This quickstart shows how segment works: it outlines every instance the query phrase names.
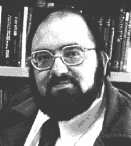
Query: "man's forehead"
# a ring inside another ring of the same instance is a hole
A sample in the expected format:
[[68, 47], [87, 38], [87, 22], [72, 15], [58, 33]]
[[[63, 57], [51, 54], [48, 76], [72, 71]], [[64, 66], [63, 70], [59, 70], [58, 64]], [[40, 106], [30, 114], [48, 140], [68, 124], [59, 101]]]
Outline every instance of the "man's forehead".
[[[55, 12], [51, 14], [40, 24], [34, 37], [33, 46], [34, 47], [39, 44], [41, 46], [46, 44], [46, 42], [51, 41], [50, 42], [50, 46], [52, 42], [53, 44], [52, 45], [56, 44], [55, 40], [59, 40], [59, 44], [61, 42], [67, 43], [66, 42], [72, 43], [70, 41], [78, 43], [80, 42], [83, 47], [87, 47], [87, 48], [91, 46], [91, 48], [96, 47], [93, 45], [95, 45], [93, 36], [90, 30], [82, 17], [82, 16], [79, 15], [74, 13], [64, 12]], [[88, 44], [88, 45], [85, 44], [89, 43]], [[48, 41], [47, 40], [48, 38]]]
[[61, 11], [57, 11], [59, 12], [55, 12], [51, 14], [40, 24], [44, 25], [42, 26], [46, 28], [49, 26], [52, 27], [50, 26], [58, 27], [54, 25], [59, 25], [57, 26], [61, 25], [59, 24], [67, 26], [72, 27], [72, 24], [74, 28], [78, 26], [79, 27], [82, 29], [88, 30], [91, 34], [91, 32], [88, 26], [82, 16], [76, 13], [65, 11], [67, 12], [63, 11], [65, 12]]

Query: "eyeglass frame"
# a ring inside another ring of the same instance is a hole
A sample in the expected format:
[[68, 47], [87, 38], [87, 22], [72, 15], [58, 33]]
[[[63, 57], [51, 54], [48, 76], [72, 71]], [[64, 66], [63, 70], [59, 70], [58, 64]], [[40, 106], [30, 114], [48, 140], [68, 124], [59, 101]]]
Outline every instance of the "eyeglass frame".
[[54, 63], [56, 57], [57, 59], [58, 57], [61, 58], [62, 61], [65, 65], [70, 66], [76, 66], [82, 64], [85, 58], [84, 56], [83, 60], [79, 63], [75, 64], [70, 64], [65, 61], [64, 61], [62, 53], [63, 51], [64, 50], [69, 47], [79, 47], [83, 50], [81, 51], [84, 51], [84, 53], [88, 51], [95, 50], [97, 49], [95, 48], [86, 48], [80, 45], [70, 45], [62, 47], [61, 51], [59, 52], [61, 52], [60, 55], [55, 55], [52, 53], [50, 53], [52, 52], [46, 49], [38, 50], [32, 52], [30, 57], [28, 57], [28, 61], [30, 61], [32, 65], [36, 70], [40, 71], [49, 70], [51, 67], [52, 69], [53, 63], [50, 67], [42, 68], [41, 69], [37, 67], [36, 66], [33, 61], [33, 55], [36, 53], [43, 52], [47, 52], [52, 56], [53, 60]]

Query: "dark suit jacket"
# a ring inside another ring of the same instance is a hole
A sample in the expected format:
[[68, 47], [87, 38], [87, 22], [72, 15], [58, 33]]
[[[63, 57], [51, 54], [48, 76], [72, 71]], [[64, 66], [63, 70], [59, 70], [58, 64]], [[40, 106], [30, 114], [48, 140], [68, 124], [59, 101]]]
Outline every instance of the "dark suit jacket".
[[[125, 92], [112, 86], [112, 85], [109, 81], [105, 81], [105, 91], [104, 98], [106, 98], [106, 109], [104, 121], [102, 130], [100, 134], [96, 140], [94, 146], [131, 146], [131, 96]], [[34, 121], [37, 112], [37, 108], [36, 108], [32, 98], [31, 98], [15, 107], [12, 108], [9, 113], [5, 115], [3, 119], [5, 123], [6, 126], [0, 127], [0, 146], [24, 146], [24, 143], [27, 136]], [[53, 146], [55, 142], [59, 135], [59, 130], [57, 124], [57, 122], [50, 119], [50, 120], [47, 121], [43, 127], [42, 137], [40, 141], [42, 144], [42, 146]]]

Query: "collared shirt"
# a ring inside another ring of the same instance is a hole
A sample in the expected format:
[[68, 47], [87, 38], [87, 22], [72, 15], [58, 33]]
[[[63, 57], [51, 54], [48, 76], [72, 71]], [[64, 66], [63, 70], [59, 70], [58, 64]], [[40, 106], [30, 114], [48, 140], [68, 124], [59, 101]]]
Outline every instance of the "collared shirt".
[[[27, 138], [24, 146], [38, 146], [40, 140], [41, 134], [40, 136], [41, 130], [42, 125], [50, 118], [48, 116], [44, 115], [42, 111], [40, 110], [39, 110], [35, 120], [33, 124], [31, 129]], [[89, 140], [90, 138], [90, 141], [88, 140], [88, 144], [90, 143], [90, 145], [88, 146], [93, 146], [95, 140], [98, 136], [100, 132], [102, 129], [104, 117], [104, 113], [105, 109], [101, 114], [100, 116], [90, 129], [90, 130], [87, 131], [82, 137], [81, 139], [80, 137], [80, 142], [78, 142], [78, 145], [82, 145], [80, 144], [83, 143], [83, 146], [84, 146], [84, 143], [86, 139], [87, 141], [87, 136]], [[97, 107], [99, 103], [100, 106], [102, 102], [102, 97], [98, 99], [93, 103], [94, 104], [90, 107], [95, 109], [95, 104]], [[60, 145], [60, 141], [58, 140], [56, 144], [56, 146], [58, 145], [58, 146]], [[92, 139], [92, 134], [94, 135]]]
[[[104, 90], [105, 85], [103, 84], [100, 96], [98, 99], [96, 99], [89, 109], [90, 110], [94, 111], [90, 113], [93, 114], [93, 116], [91, 115], [92, 117], [91, 122], [92, 120], [97, 112], [99, 112], [96, 110], [100, 110], [101, 107], [102, 109], [102, 114], [101, 112], [98, 118], [98, 120], [97, 118], [94, 124], [93, 122], [93, 126], [91, 126], [90, 130], [87, 131], [86, 134], [83, 135], [81, 139], [83, 139], [83, 137], [88, 137], [90, 140], [90, 146], [93, 146], [93, 144], [95, 140], [98, 136], [100, 132], [102, 129], [104, 117], [105, 106], [103, 100], [104, 102], [103, 98]], [[35, 120], [31, 129], [27, 138], [24, 146], [38, 146], [40, 140], [41, 134], [40, 136], [41, 130], [42, 125], [50, 118], [47, 115], [43, 114], [44, 113], [40, 110], [39, 110]], [[90, 137], [92, 137], [92, 133], [95, 133], [93, 139]], [[59, 145], [59, 140], [57, 144], [56, 146]], [[83, 142], [86, 140], [80, 140]], [[103, 107], [100, 106], [102, 105]], [[85, 128], [86, 130], [86, 127]]]
[[[46, 122], [49, 118], [49, 117], [45, 115], [39, 110], [35, 120], [28, 136], [24, 145], [25, 146], [38, 146], [40, 138], [40, 130], [42, 129], [40, 129], [44, 122]], [[85, 143], [88, 137], [88, 144], [89, 146], [93, 146], [92, 142], [93, 144], [95, 140], [99, 134], [102, 128], [104, 117], [104, 112], [103, 112], [100, 117], [94, 125], [92, 129], [93, 130], [91, 130], [85, 134], [82, 138], [78, 143], [78, 146], [81, 146], [82, 143], [82, 146], [84, 146], [84, 141]], [[92, 136], [93, 134], [93, 138]]]

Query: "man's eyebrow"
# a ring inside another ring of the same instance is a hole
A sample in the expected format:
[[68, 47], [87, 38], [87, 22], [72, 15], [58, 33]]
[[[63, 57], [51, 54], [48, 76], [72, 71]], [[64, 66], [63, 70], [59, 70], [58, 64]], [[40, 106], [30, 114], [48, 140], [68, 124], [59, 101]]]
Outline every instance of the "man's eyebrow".
[[74, 45], [82, 46], [80, 44], [76, 43], [70, 43], [63, 45], [60, 47], [59, 48], [60, 50], [65, 47], [70, 46], [74, 46], [72, 45], [76, 46]]
[[48, 48], [44, 47], [37, 47], [36, 50], [48, 50]]
[[50, 49], [42, 47], [38, 47], [34, 49], [32, 47], [32, 52], [44, 50], [50, 50]]

